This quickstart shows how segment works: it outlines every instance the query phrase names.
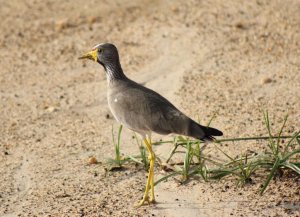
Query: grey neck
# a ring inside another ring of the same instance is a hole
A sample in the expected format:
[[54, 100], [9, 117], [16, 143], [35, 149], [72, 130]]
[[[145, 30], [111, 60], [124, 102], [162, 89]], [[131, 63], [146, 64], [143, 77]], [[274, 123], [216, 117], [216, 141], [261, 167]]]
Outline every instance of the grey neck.
[[117, 80], [127, 79], [127, 78], [123, 72], [122, 68], [121, 67], [120, 63], [116, 64], [108, 64], [104, 66], [106, 67], [104, 67], [107, 75], [107, 79], [109, 83], [110, 82]]

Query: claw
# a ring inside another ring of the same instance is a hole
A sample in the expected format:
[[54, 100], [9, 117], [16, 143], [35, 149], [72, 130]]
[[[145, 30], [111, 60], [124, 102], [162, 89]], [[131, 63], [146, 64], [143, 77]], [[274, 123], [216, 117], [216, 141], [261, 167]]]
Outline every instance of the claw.
[[150, 205], [150, 202], [148, 197], [144, 197], [141, 201], [134, 205], [134, 207], [136, 207], [137, 208], [142, 206], [145, 205], [145, 202], [149, 203], [147, 204]]

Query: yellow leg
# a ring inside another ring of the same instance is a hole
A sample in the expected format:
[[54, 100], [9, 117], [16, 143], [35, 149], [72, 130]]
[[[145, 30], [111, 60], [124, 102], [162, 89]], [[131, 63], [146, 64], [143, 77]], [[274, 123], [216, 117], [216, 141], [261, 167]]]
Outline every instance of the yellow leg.
[[[155, 155], [153, 151], [152, 152], [152, 147], [150, 139], [144, 139], [144, 142], [149, 154], [148, 157], [150, 162], [150, 166], [147, 181], [145, 191], [143, 197], [143, 199], [135, 206], [139, 207], [145, 204], [146, 200], [148, 203], [153, 203], [155, 202], [154, 191], [154, 171]], [[150, 200], [148, 194], [150, 189], [151, 189]]]
[[[151, 190], [150, 197], [150, 201], [148, 202], [153, 203], [155, 203], [154, 187], [154, 169], [155, 159], [155, 155], [153, 151], [152, 152], [151, 155], [149, 152], [149, 158], [148, 156], [150, 163], [151, 166], [151, 161], [153, 162], [151, 174], [150, 184]], [[152, 139], [148, 138], [147, 141], [151, 148], [152, 151], [152, 146], [151, 140]]]

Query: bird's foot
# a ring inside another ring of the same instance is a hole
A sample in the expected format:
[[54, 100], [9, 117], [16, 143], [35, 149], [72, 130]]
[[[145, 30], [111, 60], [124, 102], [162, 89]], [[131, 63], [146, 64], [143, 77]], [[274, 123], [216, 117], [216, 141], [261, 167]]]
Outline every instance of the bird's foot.
[[136, 207], [137, 208], [142, 206], [145, 205], [146, 202], [149, 206], [150, 203], [148, 195], [147, 197], [143, 197], [143, 199], [139, 202], [134, 205], [134, 207]]
[[147, 197], [143, 197], [143, 199], [141, 201], [134, 205], [134, 207], [138, 208], [139, 207], [143, 206], [144, 205], [148, 205], [156, 203], [155, 198], [151, 198], [149, 199], [148, 195]]

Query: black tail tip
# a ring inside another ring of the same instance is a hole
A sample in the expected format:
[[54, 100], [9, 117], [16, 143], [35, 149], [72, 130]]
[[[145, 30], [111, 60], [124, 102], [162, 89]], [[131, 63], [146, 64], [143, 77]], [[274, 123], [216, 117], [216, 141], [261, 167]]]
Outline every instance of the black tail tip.
[[204, 133], [205, 131], [205, 136], [200, 140], [202, 140], [206, 142], [215, 142], [216, 140], [217, 139], [213, 137], [216, 136], [222, 136], [223, 134], [224, 133], [219, 130], [214, 128], [208, 127], [203, 127]]
[[204, 131], [206, 135], [206, 136], [210, 137], [208, 136], [223, 136], [223, 132], [222, 132], [219, 130], [214, 128], [208, 127], [204, 127]]

